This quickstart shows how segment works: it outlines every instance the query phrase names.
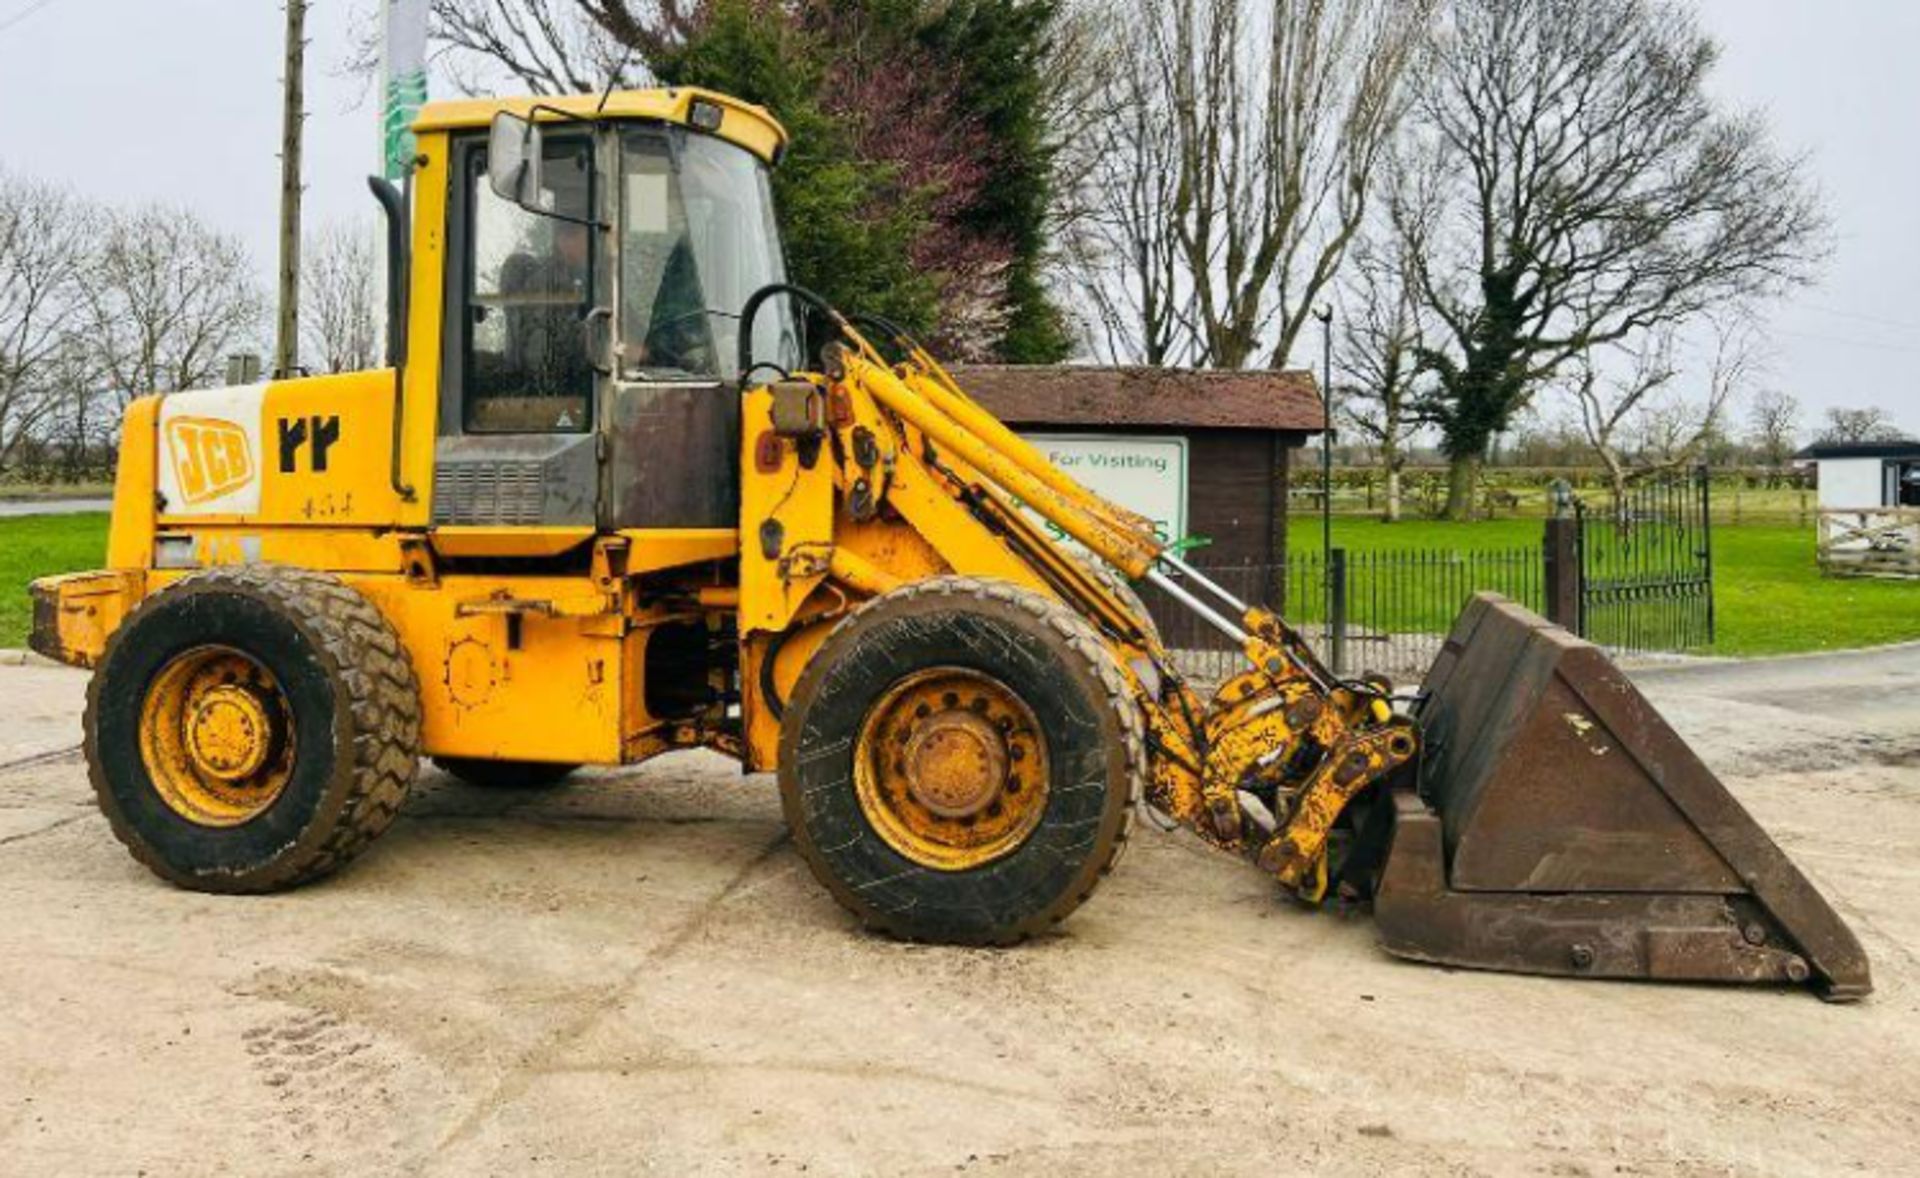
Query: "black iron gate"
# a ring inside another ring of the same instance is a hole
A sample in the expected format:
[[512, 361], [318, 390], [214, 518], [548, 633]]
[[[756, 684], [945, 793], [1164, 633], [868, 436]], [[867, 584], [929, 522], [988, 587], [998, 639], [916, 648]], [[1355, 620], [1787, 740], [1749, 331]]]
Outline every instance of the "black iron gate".
[[1689, 473], [1640, 481], [1602, 503], [1577, 502], [1580, 579], [1580, 633], [1603, 646], [1635, 651], [1685, 651], [1711, 645], [1715, 630], [1710, 483], [1705, 467]]

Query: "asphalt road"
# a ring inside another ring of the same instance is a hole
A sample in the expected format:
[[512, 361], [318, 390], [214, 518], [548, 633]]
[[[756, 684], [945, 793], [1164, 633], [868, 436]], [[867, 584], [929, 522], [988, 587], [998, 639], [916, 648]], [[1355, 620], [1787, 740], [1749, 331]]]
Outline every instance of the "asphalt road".
[[338, 878], [282, 897], [216, 898], [168, 889], [131, 862], [95, 811], [75, 744], [83, 675], [34, 666], [0, 670], [0, 1172], [28, 1174], [520, 1173], [1223, 1173], [1812, 1174], [1916, 1172], [1920, 1098], [1920, 647], [1882, 653], [1647, 671], [1647, 690], [1851, 922], [1874, 960], [1876, 995], [1842, 1008], [1793, 992], [1544, 980], [1422, 968], [1382, 955], [1365, 918], [1303, 911], [1277, 897], [1256, 873], [1179, 835], [1144, 834], [1100, 893], [1056, 935], [1008, 952], [909, 947], [858, 933], [789, 849], [769, 780], [739, 777], [715, 757], [685, 755], [533, 796], [478, 792], [428, 772], [397, 827]]
[[11, 518], [34, 515], [71, 514], [89, 512], [104, 512], [111, 509], [111, 499], [54, 499], [0, 500], [0, 518]]

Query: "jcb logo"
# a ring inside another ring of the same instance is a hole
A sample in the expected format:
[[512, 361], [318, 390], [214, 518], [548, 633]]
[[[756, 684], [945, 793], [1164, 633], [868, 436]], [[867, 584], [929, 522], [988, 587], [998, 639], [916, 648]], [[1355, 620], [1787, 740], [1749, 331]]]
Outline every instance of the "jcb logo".
[[170, 420], [166, 427], [169, 453], [176, 482], [185, 505], [194, 505], [225, 496], [247, 485], [255, 478], [255, 467], [247, 434], [238, 424], [218, 419], [183, 417]]

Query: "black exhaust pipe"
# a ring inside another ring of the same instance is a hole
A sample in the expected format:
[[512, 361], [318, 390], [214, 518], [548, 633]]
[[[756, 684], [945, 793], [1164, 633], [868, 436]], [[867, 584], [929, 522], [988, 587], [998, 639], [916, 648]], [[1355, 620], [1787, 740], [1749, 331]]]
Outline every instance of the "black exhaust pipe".
[[398, 187], [383, 177], [369, 176], [367, 185], [385, 214], [387, 234], [387, 360], [395, 375], [394, 400], [391, 437], [390, 481], [392, 487], [405, 502], [414, 500], [414, 489], [402, 479], [402, 436], [404, 421], [404, 376], [407, 352], [407, 320], [410, 267], [409, 244], [409, 222], [406, 199]]

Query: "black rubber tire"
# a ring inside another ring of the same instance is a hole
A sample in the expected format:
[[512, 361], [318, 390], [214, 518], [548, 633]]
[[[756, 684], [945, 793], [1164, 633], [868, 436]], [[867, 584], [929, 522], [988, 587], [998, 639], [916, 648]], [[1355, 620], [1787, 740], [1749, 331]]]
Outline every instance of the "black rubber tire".
[[[779, 781], [785, 815], [797, 847], [818, 880], [867, 926], [904, 939], [974, 945], [1008, 945], [1045, 930], [1076, 909], [1111, 870], [1126, 842], [1145, 771], [1142, 719], [1123, 676], [1089, 622], [1052, 599], [1003, 582], [941, 576], [874, 598], [839, 624], [810, 662], [789, 702], [782, 729]], [[933, 870], [899, 854], [875, 832], [860, 808], [852, 778], [856, 742], [870, 708], [901, 677], [931, 666], [966, 666], [992, 675], [1022, 697], [1047, 735], [1051, 790], [1038, 826], [1018, 848], [987, 864], [964, 871]]]
[[1117, 569], [1089, 553], [1075, 550], [1073, 557], [1090, 575], [1113, 593], [1139, 620], [1155, 643], [1164, 644], [1155, 619], [1137, 591]]
[[[85, 751], [98, 801], [114, 832], [140, 862], [177, 886], [213, 893], [257, 893], [286, 889], [329, 874], [359, 854], [394, 822], [417, 771], [420, 724], [419, 692], [412, 667], [391, 625], [366, 598], [329, 574], [263, 564], [220, 569], [188, 577], [145, 600], [115, 632], [90, 683], [84, 725]], [[293, 713], [295, 746], [292, 775], [273, 805], [239, 826], [220, 828], [197, 825], [173, 811], [155, 790], [141, 754], [138, 727], [149, 682], [176, 654], [211, 642], [238, 649], [266, 667], [277, 680]]]
[[516, 790], [537, 790], [556, 786], [581, 767], [577, 764], [447, 757], [432, 757], [432, 763], [444, 772], [469, 785], [489, 789]]

